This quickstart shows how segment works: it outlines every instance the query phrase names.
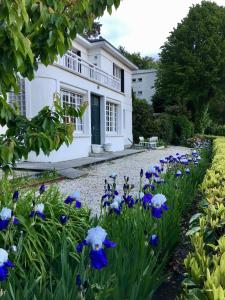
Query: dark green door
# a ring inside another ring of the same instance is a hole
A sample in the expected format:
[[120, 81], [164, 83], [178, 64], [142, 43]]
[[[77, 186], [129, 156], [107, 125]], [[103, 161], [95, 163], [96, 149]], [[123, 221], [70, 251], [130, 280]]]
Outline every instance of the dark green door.
[[101, 144], [101, 140], [100, 125], [100, 97], [95, 95], [91, 95], [91, 126], [92, 140], [92, 144]]

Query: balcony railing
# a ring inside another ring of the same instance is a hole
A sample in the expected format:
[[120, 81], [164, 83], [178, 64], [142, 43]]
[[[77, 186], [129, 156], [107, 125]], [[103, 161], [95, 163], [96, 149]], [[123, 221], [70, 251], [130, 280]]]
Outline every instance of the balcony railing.
[[80, 57], [73, 53], [69, 51], [63, 57], [59, 58], [59, 59], [57, 63], [73, 71], [78, 74], [95, 82], [110, 88], [116, 91], [121, 91], [121, 82], [120, 78], [118, 78], [107, 73], [102, 70], [94, 65], [86, 61]]

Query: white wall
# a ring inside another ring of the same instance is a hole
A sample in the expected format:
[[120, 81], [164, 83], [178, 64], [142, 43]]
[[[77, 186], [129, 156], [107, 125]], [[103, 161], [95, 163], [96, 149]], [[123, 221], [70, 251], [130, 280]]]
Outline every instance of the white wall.
[[[124, 135], [127, 135], [132, 138], [132, 129], [131, 112], [131, 100], [121, 93], [116, 92], [81, 77], [61, 67], [55, 65], [46, 67], [42, 65], [40, 65], [33, 81], [29, 83], [30, 87], [30, 99], [26, 99], [30, 102], [31, 111], [29, 115], [34, 116], [45, 105], [52, 105], [53, 97], [54, 93], [60, 93], [60, 87], [81, 92], [89, 103], [89, 105], [84, 116], [84, 132], [79, 134], [74, 131], [74, 141], [70, 147], [63, 146], [56, 152], [51, 153], [49, 157], [41, 154], [37, 157], [34, 153], [30, 154], [28, 160], [33, 161], [50, 161], [54, 162], [59, 161], [83, 157], [86, 157], [90, 151], [91, 141], [91, 124], [90, 101], [91, 93], [101, 96], [101, 125], [102, 139], [103, 143], [112, 143], [112, 147], [113, 151], [119, 151], [124, 149], [124, 144], [127, 144], [127, 140]], [[106, 99], [119, 105], [119, 117], [118, 132], [112, 135], [105, 132], [105, 105]], [[126, 127], [125, 131], [123, 127], [123, 108], [126, 107], [127, 112]]]

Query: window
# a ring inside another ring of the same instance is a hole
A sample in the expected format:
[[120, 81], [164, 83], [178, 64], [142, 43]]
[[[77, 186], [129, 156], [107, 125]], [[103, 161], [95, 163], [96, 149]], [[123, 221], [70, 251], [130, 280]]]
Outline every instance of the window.
[[141, 82], [142, 82], [142, 78], [138, 78], [138, 81]]
[[[83, 101], [83, 95], [80, 94], [72, 91], [61, 89], [61, 100], [64, 108], [66, 106], [64, 105], [69, 105], [75, 108], [79, 108], [81, 105]], [[83, 130], [83, 121], [82, 119], [68, 116], [65, 115], [64, 118], [64, 122], [67, 123], [73, 123], [75, 126], [75, 131], [80, 132], [84, 131]]]
[[142, 95], [142, 91], [138, 91], [138, 95]]
[[120, 90], [123, 94], [125, 90], [125, 83], [124, 85], [125, 79], [124, 70], [119, 67], [115, 64], [113, 62], [113, 76], [120, 80]]
[[117, 78], [121, 79], [121, 68], [116, 65], [113, 63], [113, 76], [117, 77]]
[[132, 82], [136, 82], [136, 79], [132, 79]]
[[106, 131], [109, 132], [117, 132], [118, 112], [118, 106], [115, 104], [110, 102], [106, 102]]
[[26, 102], [25, 85], [25, 79], [20, 79], [19, 82], [19, 92], [20, 93], [16, 94], [13, 92], [9, 92], [8, 98], [9, 104], [13, 105], [13, 102], [16, 102], [18, 105], [21, 115], [26, 116]]

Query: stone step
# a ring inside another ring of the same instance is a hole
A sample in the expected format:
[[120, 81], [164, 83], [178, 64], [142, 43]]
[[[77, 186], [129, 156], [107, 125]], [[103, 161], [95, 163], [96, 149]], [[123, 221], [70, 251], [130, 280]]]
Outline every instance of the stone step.
[[58, 170], [59, 175], [65, 177], [69, 179], [74, 179], [88, 175], [88, 173], [87, 172], [72, 168], [66, 168], [68, 169], [64, 169]]

